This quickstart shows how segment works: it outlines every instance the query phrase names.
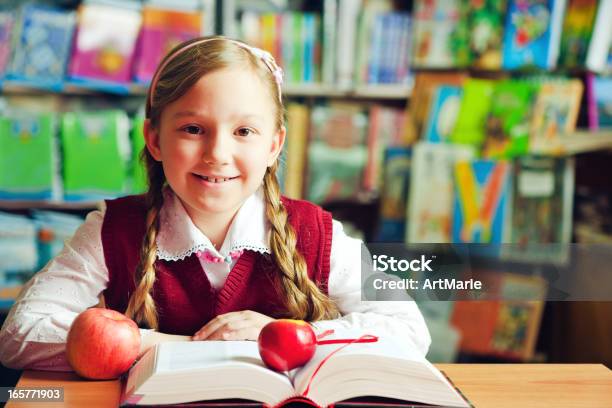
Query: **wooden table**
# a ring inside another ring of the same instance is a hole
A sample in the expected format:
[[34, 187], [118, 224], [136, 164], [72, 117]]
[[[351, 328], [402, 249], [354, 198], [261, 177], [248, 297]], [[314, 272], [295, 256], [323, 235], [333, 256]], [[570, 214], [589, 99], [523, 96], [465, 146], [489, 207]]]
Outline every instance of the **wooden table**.
[[[612, 372], [603, 365], [588, 364], [438, 364], [438, 368], [446, 373], [476, 408], [487, 407], [501, 408], [506, 407], [612, 407]], [[25, 371], [17, 386], [21, 387], [42, 386], [64, 386], [64, 403], [46, 403], [30, 404], [13, 402], [6, 405], [10, 408], [37, 407], [50, 408], [59, 406], [76, 407], [116, 407], [119, 402], [121, 387], [119, 380], [107, 381], [84, 381], [72, 373], [57, 373], [34, 371]]]

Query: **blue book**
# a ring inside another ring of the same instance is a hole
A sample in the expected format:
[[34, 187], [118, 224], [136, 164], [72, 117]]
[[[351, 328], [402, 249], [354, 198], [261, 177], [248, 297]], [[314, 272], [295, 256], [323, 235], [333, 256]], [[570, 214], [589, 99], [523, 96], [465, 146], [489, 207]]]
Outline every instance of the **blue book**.
[[462, 88], [448, 85], [442, 85], [437, 88], [432, 101], [427, 122], [424, 128], [423, 140], [434, 143], [447, 142], [453, 130], [459, 111], [462, 93]]
[[399, 146], [386, 148], [384, 156], [384, 180], [381, 201], [381, 207], [380, 222], [377, 237], [377, 241], [382, 242], [405, 242], [406, 226], [407, 204], [411, 171], [412, 151], [411, 147]]
[[597, 108], [598, 126], [601, 128], [608, 128], [612, 127], [612, 78], [606, 77], [598, 77], [594, 79], [594, 88], [595, 100]]
[[368, 74], [367, 83], [371, 84], [375, 84], [379, 82], [379, 72], [382, 64], [383, 48], [383, 15], [379, 14], [375, 16], [373, 26], [370, 49], [370, 54], [368, 58]]
[[565, 8], [565, 0], [510, 0], [508, 7], [503, 44], [503, 69], [515, 69], [525, 67], [535, 67], [543, 69], [550, 69], [555, 67], [559, 50], [563, 12]]
[[303, 36], [302, 41], [304, 41], [304, 76], [303, 81], [309, 83], [314, 81], [315, 56], [316, 36], [316, 19], [314, 13], [305, 13], [303, 19]]
[[51, 88], [60, 87], [65, 75], [67, 63], [69, 58], [75, 24], [75, 17], [74, 12], [69, 12], [45, 6], [28, 4], [21, 8], [13, 41], [13, 57], [6, 78], [32, 82], [36, 86]]

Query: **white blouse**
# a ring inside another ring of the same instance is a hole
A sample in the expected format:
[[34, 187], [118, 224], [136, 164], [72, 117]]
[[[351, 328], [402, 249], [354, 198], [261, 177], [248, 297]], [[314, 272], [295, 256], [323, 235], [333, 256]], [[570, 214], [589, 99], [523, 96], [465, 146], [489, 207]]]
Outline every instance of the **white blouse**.
[[[101, 231], [105, 212], [103, 208], [88, 214], [86, 220], [64, 247], [62, 251], [27, 283], [10, 311], [0, 331], [0, 362], [9, 368], [71, 371], [64, 353], [67, 333], [74, 318], [81, 312], [98, 304], [100, 296], [107, 286], [109, 279], [102, 246]], [[353, 328], [372, 334], [393, 336], [425, 355], [431, 340], [423, 318], [415, 303], [407, 295], [399, 301], [361, 301], [361, 241], [347, 236], [340, 222], [333, 220], [333, 227], [328, 294], [338, 305], [342, 318], [313, 323], [317, 330], [336, 328]], [[178, 197], [168, 191], [160, 215], [160, 230], [157, 237], [157, 257], [166, 260], [180, 260], [199, 250], [209, 250], [218, 256], [225, 257], [232, 251], [241, 249], [270, 253], [269, 240], [270, 229], [265, 218], [263, 194], [260, 190], [246, 200], [235, 216], [220, 250], [216, 250], [207, 237], [193, 224]], [[201, 258], [202, 269], [216, 290], [222, 287], [234, 263], [210, 263]], [[146, 336], [149, 331], [141, 328], [141, 335]]]

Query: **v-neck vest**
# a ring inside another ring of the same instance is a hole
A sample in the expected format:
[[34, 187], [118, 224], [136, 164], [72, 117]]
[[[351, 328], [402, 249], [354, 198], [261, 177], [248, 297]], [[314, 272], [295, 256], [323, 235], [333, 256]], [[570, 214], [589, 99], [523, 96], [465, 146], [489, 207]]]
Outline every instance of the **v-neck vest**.
[[[198, 258], [194, 254], [178, 261], [157, 260], [155, 264], [156, 276], [152, 293], [159, 317], [159, 331], [172, 334], [192, 335], [205, 324], [218, 315], [234, 311], [251, 310], [276, 318], [287, 316], [279, 284], [279, 278], [281, 273], [271, 255], [245, 250], [235, 263], [222, 288], [215, 290], [209, 281]], [[106, 201], [106, 211], [102, 228], [102, 242], [106, 265], [109, 272], [109, 282], [104, 294], [107, 307], [124, 313], [131, 295], [135, 289], [134, 274], [138, 263], [145, 230], [146, 207], [143, 195], [137, 195]], [[330, 214], [312, 203], [281, 197], [288, 214], [288, 220], [297, 233], [297, 249], [305, 258], [309, 277], [327, 295], [332, 235], [332, 219]]]

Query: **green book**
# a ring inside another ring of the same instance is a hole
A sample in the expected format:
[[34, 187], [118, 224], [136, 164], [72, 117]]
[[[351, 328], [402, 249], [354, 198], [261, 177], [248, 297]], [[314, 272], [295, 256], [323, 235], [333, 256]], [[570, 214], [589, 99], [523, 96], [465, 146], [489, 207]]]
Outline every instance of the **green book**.
[[59, 190], [57, 166], [57, 156], [55, 134], [55, 117], [51, 112], [37, 115], [13, 115], [0, 117], [0, 199], [42, 200], [59, 198]]
[[129, 137], [129, 120], [124, 111], [103, 111], [101, 112], [76, 112], [67, 113], [62, 117], [61, 131], [64, 159], [64, 194], [66, 200], [100, 199], [118, 196], [126, 192], [126, 187], [128, 179], [128, 168], [131, 157]]
[[132, 122], [132, 130], [131, 135], [132, 149], [131, 172], [132, 183], [131, 192], [137, 194], [144, 193], [147, 188], [147, 179], [146, 168], [143, 162], [141, 162], [140, 157], [142, 150], [146, 148], [143, 130], [144, 121], [144, 117], [139, 116], [134, 118]]
[[495, 82], [490, 80], [474, 79], [467, 79], [463, 86], [463, 95], [454, 130], [451, 136], [451, 142], [455, 143], [468, 144], [480, 147], [484, 141], [486, 136], [485, 127], [486, 119], [489, 112], [493, 94]]
[[302, 29], [304, 17], [302, 13], [296, 12], [291, 12], [293, 27], [293, 32], [292, 39], [293, 44], [292, 49], [293, 53], [290, 64], [290, 82], [298, 84], [304, 82], [304, 62], [303, 27]]
[[491, 106], [486, 121], [486, 131], [487, 135], [484, 148], [484, 156], [491, 158], [509, 158], [527, 154], [529, 147], [530, 117], [538, 87], [532, 82], [513, 80], [504, 80], [495, 84]]

